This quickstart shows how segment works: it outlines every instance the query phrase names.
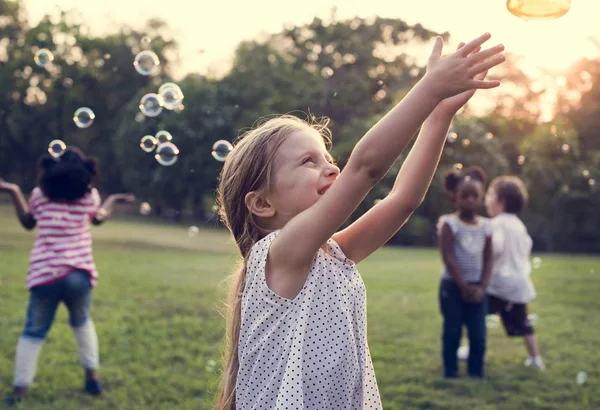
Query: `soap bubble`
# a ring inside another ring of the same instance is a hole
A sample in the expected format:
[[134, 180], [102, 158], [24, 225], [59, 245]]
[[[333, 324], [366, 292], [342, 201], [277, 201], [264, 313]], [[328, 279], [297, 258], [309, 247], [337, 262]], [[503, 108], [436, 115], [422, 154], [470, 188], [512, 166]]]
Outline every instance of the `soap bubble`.
[[154, 136], [150, 135], [143, 136], [140, 142], [140, 146], [142, 150], [148, 153], [152, 152], [155, 148], [157, 144], [157, 140]]
[[453, 132], [449, 132], [447, 135], [447, 142], [450, 143], [454, 143], [457, 139], [458, 137], [457, 133]]
[[517, 163], [520, 165], [524, 165], [526, 159], [524, 155], [520, 155], [517, 160]]
[[48, 151], [51, 156], [55, 158], [59, 157], [63, 154], [66, 149], [66, 144], [61, 140], [57, 139], [52, 141], [51, 141], [48, 147]]
[[570, 148], [569, 144], [563, 144], [561, 147], [562, 152], [566, 154], [570, 151]]
[[582, 175], [587, 178], [588, 176], [589, 178], [590, 174], [589, 170], [586, 169], [582, 171]]
[[68, 77], [67, 77], [62, 81], [63, 87], [64, 87], [68, 89], [72, 88], [73, 84], [73, 82], [72, 78]]
[[44, 48], [37, 51], [34, 56], [34, 63], [40, 67], [46, 67], [48, 64], [52, 62], [54, 58], [53, 53], [49, 50]]
[[485, 139], [489, 140], [493, 139], [494, 136], [493, 135], [491, 132], [489, 132], [485, 134]]
[[155, 158], [160, 165], [166, 166], [170, 166], [176, 163], [178, 158], [179, 150], [172, 142], [166, 142], [159, 145], [156, 150]]
[[175, 110], [180, 106], [184, 96], [180, 88], [176, 84], [170, 83], [166, 83], [170, 85], [166, 87], [163, 85], [159, 90], [159, 94], [162, 99], [164, 108], [171, 110]]
[[457, 358], [460, 360], [467, 360], [469, 356], [469, 350], [470, 350], [468, 345], [462, 345], [464, 346], [460, 346], [457, 351]]
[[190, 226], [188, 230], [188, 236], [190, 237], [192, 237], [196, 236], [199, 232], [199, 228], [195, 226]]
[[157, 55], [153, 51], [145, 50], [138, 53], [135, 57], [133, 65], [137, 72], [141, 74], [146, 76], [151, 75], [156, 73], [160, 64], [160, 61]]
[[158, 131], [155, 136], [156, 139], [158, 144], [162, 144], [168, 142], [170, 142], [172, 140], [172, 136], [169, 132], [165, 130], [160, 130], [162, 131]]
[[471, 142], [469, 139], [465, 139], [462, 141], [462, 145], [465, 147], [469, 146]]
[[542, 264], [542, 259], [538, 257], [534, 257], [532, 260], [532, 265], [533, 269], [540, 269]]
[[92, 125], [95, 118], [95, 114], [90, 108], [86, 107], [81, 107], [75, 111], [73, 116], [73, 120], [75, 124], [78, 128], [87, 128]]
[[158, 95], [154, 93], [148, 93], [143, 96], [140, 101], [139, 108], [144, 115], [148, 117], [155, 117], [159, 115], [162, 111], [163, 107], [162, 106], [162, 98]]
[[577, 374], [576, 379], [577, 384], [582, 385], [586, 383], [587, 379], [587, 373], [582, 371], [581, 371]]
[[463, 169], [463, 164], [461, 163], [456, 163], [453, 165], [453, 169], [456, 173], [457, 172]]
[[151, 211], [151, 207], [149, 203], [145, 202], [143, 202], [142, 204], [141, 202], [139, 213], [145, 216], [149, 215]]
[[232, 144], [225, 140], [220, 140], [215, 142], [212, 148], [212, 153], [213, 158], [221, 162], [224, 162], [226, 158], [229, 153], [233, 149]]
[[596, 184], [596, 180], [594, 179], [590, 179], [588, 180], [588, 184], [590, 187], [594, 187]]
[[145, 49], [148, 49], [150, 46], [152, 40], [151, 37], [147, 36], [143, 36], [141, 40], [142, 47]]

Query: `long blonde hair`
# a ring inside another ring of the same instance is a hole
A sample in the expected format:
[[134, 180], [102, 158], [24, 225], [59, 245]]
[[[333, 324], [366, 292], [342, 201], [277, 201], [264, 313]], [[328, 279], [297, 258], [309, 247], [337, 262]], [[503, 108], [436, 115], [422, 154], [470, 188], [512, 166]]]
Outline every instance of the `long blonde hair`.
[[245, 198], [248, 193], [254, 191], [268, 190], [271, 183], [274, 159], [277, 149], [288, 136], [299, 131], [318, 132], [329, 145], [330, 135], [327, 126], [328, 120], [315, 122], [315, 118], [311, 117], [309, 123], [289, 114], [267, 120], [241, 137], [227, 157], [222, 170], [217, 191], [217, 204], [220, 218], [233, 235], [243, 259], [237, 269], [230, 277], [229, 292], [226, 306], [226, 330], [220, 391], [217, 402], [217, 410], [236, 410], [235, 389], [239, 367], [238, 352], [239, 335], [241, 322], [241, 300], [245, 285], [246, 262], [253, 245], [269, 232], [261, 228], [245, 204]]

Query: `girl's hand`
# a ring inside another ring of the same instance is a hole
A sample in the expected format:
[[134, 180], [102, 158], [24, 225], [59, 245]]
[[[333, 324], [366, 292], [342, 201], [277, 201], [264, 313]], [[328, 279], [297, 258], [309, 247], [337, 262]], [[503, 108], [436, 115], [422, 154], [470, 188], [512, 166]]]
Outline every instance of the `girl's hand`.
[[[463, 46], [452, 54], [442, 57], [443, 41], [441, 37], [437, 37], [430, 57], [427, 64], [427, 72], [423, 79], [428, 82], [432, 94], [441, 100], [458, 95], [469, 90], [494, 88], [500, 85], [500, 81], [485, 81], [480, 75], [497, 65], [505, 61], [505, 57], [497, 54], [504, 50], [504, 46], [500, 45], [480, 51], [475, 51], [492, 36], [488, 32]], [[462, 100], [466, 101], [464, 95], [455, 105]]]
[[115, 194], [111, 195], [117, 203], [118, 202], [125, 202], [130, 203], [134, 201], [135, 200], [135, 196], [133, 194], [129, 193], [123, 193], [119, 194]]
[[0, 178], [0, 192], [13, 192], [18, 187], [16, 184], [10, 183]]
[[[477, 89], [471, 89], [451, 97], [446, 98], [439, 103], [434, 112], [440, 112], [447, 116], [452, 117], [466, 104], [475, 93]], [[484, 80], [487, 74], [487, 70], [473, 77], [477, 80]], [[461, 42], [458, 46], [458, 51], [465, 46], [465, 42]], [[471, 54], [479, 52], [480, 48], [478, 48]]]

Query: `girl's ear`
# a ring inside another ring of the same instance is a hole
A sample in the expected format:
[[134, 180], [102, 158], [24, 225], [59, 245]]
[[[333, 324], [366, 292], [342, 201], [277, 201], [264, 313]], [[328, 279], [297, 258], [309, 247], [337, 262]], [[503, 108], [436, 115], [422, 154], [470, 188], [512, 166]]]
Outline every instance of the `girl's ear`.
[[275, 210], [268, 200], [264, 198], [256, 191], [252, 191], [245, 195], [245, 203], [249, 211], [253, 214], [260, 217], [271, 217], [275, 215]]

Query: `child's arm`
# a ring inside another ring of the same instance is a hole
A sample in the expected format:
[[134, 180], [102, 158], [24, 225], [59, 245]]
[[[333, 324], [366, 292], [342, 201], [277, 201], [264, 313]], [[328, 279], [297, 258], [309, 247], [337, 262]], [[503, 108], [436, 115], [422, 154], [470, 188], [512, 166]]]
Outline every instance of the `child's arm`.
[[[404, 224], [415, 210], [422, 202], [428, 190], [438, 165], [450, 125], [454, 115], [476, 93], [473, 89], [442, 101], [424, 123], [413, 147], [397, 176], [396, 180], [390, 194], [351, 225], [342, 231], [335, 234], [333, 238], [339, 245], [347, 257], [357, 263], [367, 257], [386, 243]], [[475, 78], [482, 81], [488, 72], [483, 72]], [[504, 59], [498, 59], [496, 65]], [[465, 45], [461, 44], [459, 50]]]
[[15, 209], [16, 213], [21, 224], [26, 230], [32, 230], [36, 225], [36, 221], [33, 215], [30, 211], [27, 201], [18, 185], [4, 181], [5, 180], [0, 179], [0, 192], [8, 192], [11, 196]]
[[108, 220], [114, 211], [115, 204], [122, 202], [131, 202], [135, 200], [135, 196], [132, 194], [113, 194], [109, 195], [96, 212], [94, 218], [92, 219], [92, 223], [97, 226], [100, 225]]
[[479, 60], [495, 55], [501, 50], [497, 47], [469, 55], [489, 39], [488, 33], [474, 40], [450, 56], [441, 58], [442, 40], [438, 38], [428, 65], [428, 72], [400, 103], [373, 127], [356, 145], [344, 170], [329, 190], [312, 206], [289, 221], [274, 240], [269, 251], [269, 269], [297, 272], [305, 272], [310, 266], [318, 249], [324, 244], [347, 219], [377, 182], [385, 175], [414, 135], [418, 128], [434, 109], [442, 99], [473, 89], [496, 87], [500, 82], [475, 79], [472, 77], [499, 63], [492, 59], [492, 63]]
[[482, 276], [481, 281], [481, 286], [484, 295], [489, 283], [491, 278], [493, 265], [493, 248], [492, 237], [488, 236], [486, 239], [484, 251], [484, 263]]

